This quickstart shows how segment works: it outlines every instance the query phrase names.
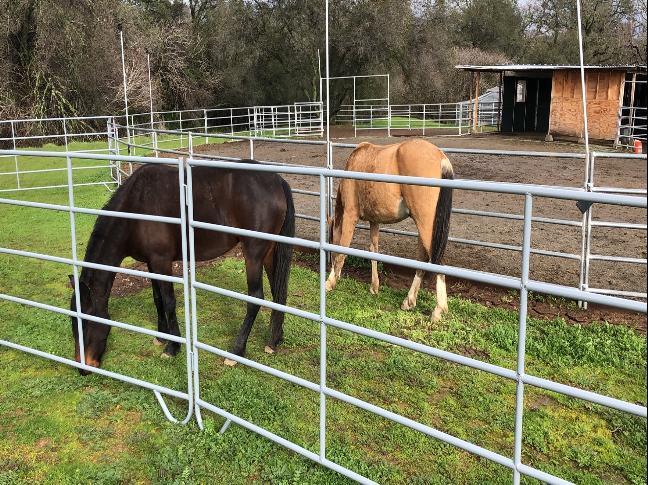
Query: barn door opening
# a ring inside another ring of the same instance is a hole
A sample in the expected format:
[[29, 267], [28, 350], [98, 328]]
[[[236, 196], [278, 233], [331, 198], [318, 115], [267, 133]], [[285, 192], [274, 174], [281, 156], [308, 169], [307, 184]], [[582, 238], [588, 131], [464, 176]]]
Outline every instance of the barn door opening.
[[552, 82], [550, 78], [506, 77], [504, 84], [504, 101], [502, 125], [502, 131], [517, 132], [528, 132], [547, 133], [549, 126], [549, 120]]

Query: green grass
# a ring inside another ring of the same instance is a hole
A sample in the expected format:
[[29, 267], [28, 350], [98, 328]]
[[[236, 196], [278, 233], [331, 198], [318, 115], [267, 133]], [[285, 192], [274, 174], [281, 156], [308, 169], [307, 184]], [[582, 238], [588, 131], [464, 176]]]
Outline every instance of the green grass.
[[[205, 411], [206, 431], [199, 432], [194, 422], [184, 427], [167, 423], [151, 392], [99, 376], [80, 377], [76, 370], [0, 346], [0, 484], [25, 482], [64, 483], [248, 483], [345, 483], [346, 479], [235, 425], [219, 436], [222, 419]], [[516, 385], [507, 380], [334, 329], [328, 328], [327, 385], [505, 455], [512, 456]], [[646, 420], [526, 386], [523, 453], [523, 462], [580, 483], [646, 483]], [[511, 471], [336, 400], [327, 399], [327, 457], [382, 483], [511, 483]], [[517, 313], [450, 297], [450, 315], [437, 325], [429, 321], [435, 297], [422, 290], [417, 309], [409, 313], [398, 310], [406, 292], [383, 287], [378, 297], [369, 294], [368, 285], [344, 277], [326, 302], [329, 316], [514, 369], [516, 364]], [[646, 339], [628, 329], [600, 322], [584, 326], [569, 325], [561, 320], [528, 320], [527, 372], [644, 405], [646, 401]], [[319, 395], [242, 366], [226, 367], [218, 357], [200, 353], [201, 397], [317, 453]], [[261, 311], [248, 343], [249, 358], [310, 380], [319, 379], [319, 325], [290, 315], [286, 317], [285, 342], [276, 356], [262, 352], [268, 335], [269, 312]], [[0, 246], [70, 257], [68, 213], [1, 205]], [[150, 338], [113, 328], [103, 367], [181, 390], [186, 389], [185, 353], [172, 360], [163, 360]], [[0, 300], [0, 338], [68, 357], [74, 353], [69, 318]], [[68, 266], [0, 254], [0, 292], [66, 307], [71, 294], [66, 285]], [[228, 349], [246, 310], [243, 303], [201, 292], [197, 295], [200, 340]], [[149, 287], [130, 295], [111, 299], [110, 312], [114, 319], [153, 328], [156, 317]], [[226, 259], [200, 269], [199, 280], [243, 292], [245, 288], [244, 266], [240, 260]], [[293, 267], [289, 304], [318, 312], [318, 276], [307, 268]], [[75, 189], [78, 206], [101, 207], [110, 194], [101, 185]], [[66, 204], [67, 190], [20, 192], [20, 198]], [[78, 250], [82, 254], [95, 218], [77, 215]], [[175, 416], [185, 416], [186, 403], [168, 400]], [[92, 180], [91, 170], [74, 172], [82, 180]], [[182, 320], [182, 292], [177, 288], [179, 316]]]
[[[440, 122], [435, 120], [429, 119], [424, 120], [415, 118], [410, 118], [406, 116], [392, 116], [390, 127], [392, 129], [452, 129], [456, 130], [459, 127], [456, 121]], [[359, 129], [366, 128], [387, 128], [388, 122], [387, 118], [381, 118], [366, 122], [360, 122], [356, 124]], [[471, 126], [471, 121], [464, 118], [462, 127], [466, 132]], [[493, 131], [497, 128], [493, 126], [480, 126], [480, 131]], [[434, 116], [433, 112], [430, 117]]]

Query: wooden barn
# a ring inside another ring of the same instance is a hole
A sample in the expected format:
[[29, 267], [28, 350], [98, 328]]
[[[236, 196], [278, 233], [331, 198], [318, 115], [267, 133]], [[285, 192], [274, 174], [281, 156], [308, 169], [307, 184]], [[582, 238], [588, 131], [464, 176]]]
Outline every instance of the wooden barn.
[[[515, 65], [483, 66], [463, 65], [456, 68], [473, 73], [473, 98], [479, 97], [483, 73], [495, 74], [499, 78], [501, 109], [499, 128], [503, 133], [538, 133], [550, 140], [555, 137], [584, 138], [584, 129], [580, 67], [571, 65]], [[611, 141], [618, 145], [632, 145], [633, 139], [646, 140], [646, 66], [585, 66], [585, 76], [589, 137], [594, 140]], [[472, 111], [479, 110], [476, 102]], [[477, 118], [473, 112], [473, 120]]]

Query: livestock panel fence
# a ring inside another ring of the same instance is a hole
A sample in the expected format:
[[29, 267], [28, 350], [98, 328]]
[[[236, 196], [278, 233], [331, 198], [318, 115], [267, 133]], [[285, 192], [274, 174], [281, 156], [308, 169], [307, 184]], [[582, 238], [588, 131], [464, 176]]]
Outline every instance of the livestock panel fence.
[[[647, 261], [644, 254], [631, 254], [615, 255], [602, 252], [594, 253], [592, 244], [594, 228], [624, 231], [631, 237], [644, 234], [648, 227], [645, 223], [628, 222], [620, 214], [613, 220], [593, 218], [594, 209], [588, 203], [578, 203], [582, 218], [533, 216], [532, 223], [550, 226], [569, 227], [581, 230], [579, 245], [581, 251], [555, 250], [533, 247], [530, 254], [576, 262], [579, 266], [578, 289], [604, 294], [644, 299], [648, 296], [645, 291], [634, 291], [616, 288], [611, 283], [609, 287], [590, 287], [590, 268], [592, 264], [608, 263], [646, 267]], [[632, 164], [645, 163], [647, 156], [614, 152], [591, 152], [589, 157], [582, 153], [462, 148], [442, 148], [446, 154], [493, 156], [504, 157], [513, 161], [522, 157], [530, 157], [535, 160], [561, 159], [566, 163], [581, 162], [585, 179], [581, 190], [604, 193], [647, 196], [646, 188], [609, 187], [595, 185], [596, 162], [612, 159], [624, 161], [631, 170]], [[187, 148], [159, 148], [156, 153], [164, 152], [174, 155], [193, 157], [194, 143], [204, 143], [211, 139], [248, 142], [247, 153], [234, 157], [201, 153], [199, 158], [238, 161], [247, 156], [255, 160], [255, 146], [259, 143], [276, 143], [286, 145], [305, 145], [326, 147], [326, 141], [307, 139], [280, 139], [247, 135], [209, 134], [185, 132], [188, 139]], [[479, 207], [454, 207], [452, 212], [459, 215], [479, 217], [484, 224], [490, 219], [520, 223], [524, 220], [522, 215], [508, 212], [485, 210]], [[450, 235], [449, 241], [454, 244], [522, 254], [522, 245], [483, 240], [477, 235], [469, 238]], [[119, 153], [119, 147], [131, 149], [151, 149], [151, 144], [129, 144], [125, 134], [125, 127], [111, 122], [109, 130], [110, 144], [114, 153]], [[332, 178], [327, 178], [327, 215], [331, 216], [335, 199]], [[380, 232], [397, 236], [418, 237], [418, 233], [410, 230], [396, 229], [382, 226]], [[329, 148], [333, 160], [333, 150], [347, 150], [356, 148], [358, 144], [331, 142]], [[293, 193], [311, 197], [319, 197], [319, 192], [292, 187]], [[299, 219], [319, 222], [318, 213], [306, 214], [303, 210], [296, 215]], [[155, 130], [154, 135], [172, 137], [179, 134], [174, 130]], [[148, 133], [148, 128], [131, 128], [131, 132]], [[369, 231], [369, 225], [359, 224], [360, 229]], [[267, 160], [268, 164], [279, 165], [283, 163]], [[120, 177], [128, 173], [120, 168]], [[580, 301], [581, 306], [587, 307], [587, 301]], [[332, 163], [327, 168], [333, 169]]]
[[[223, 432], [233, 422], [322, 465], [361, 483], [373, 483], [369, 479], [330, 459], [327, 453], [327, 405], [332, 400], [349, 404], [508, 468], [515, 484], [524, 475], [551, 483], [569, 483], [562, 479], [522, 462], [524, 406], [524, 389], [531, 386], [646, 418], [647, 407], [526, 373], [525, 363], [528, 292], [594, 303], [645, 314], [648, 306], [643, 302], [530, 279], [529, 263], [532, 252], [532, 230], [534, 203], [539, 197], [578, 202], [589, 208], [594, 204], [647, 209], [646, 197], [641, 194], [619, 194], [608, 191], [469, 180], [444, 180], [343, 171], [327, 167], [311, 167], [265, 163], [252, 164], [222, 159], [206, 159], [194, 154], [169, 158], [145, 157], [111, 154], [14, 150], [0, 150], [1, 157], [65, 157], [68, 200], [67, 205], [40, 203], [14, 198], [0, 198], [0, 204], [68, 212], [72, 244], [71, 257], [65, 258], [13, 248], [0, 248], [2, 254], [48, 261], [71, 266], [78, 287], [79, 268], [92, 268], [182, 284], [184, 294], [184, 337], [174, 337], [132, 324], [83, 314], [78, 298], [75, 311], [4, 293], [0, 295], [1, 300], [74, 317], [80, 330], [81, 318], [133, 332], [173, 340], [186, 346], [186, 389], [178, 390], [86, 365], [81, 334], [79, 330], [80, 362], [5, 340], [0, 340], [0, 345], [126, 382], [153, 392], [167, 418], [172, 421], [186, 423], [194, 416], [202, 428], [202, 412], [210, 411], [224, 418]], [[353, 179], [516, 195], [524, 199], [523, 211], [518, 215], [523, 223], [520, 272], [515, 277], [420, 261], [334, 245], [328, 241], [327, 221], [333, 179]], [[514, 368], [504, 367], [333, 318], [327, 313], [326, 276], [326, 258], [329, 253], [344, 254], [446, 275], [501, 287], [518, 292], [520, 297], [517, 342], [517, 363]], [[335, 389], [327, 382], [327, 332], [329, 328], [338, 329], [513, 381], [516, 386], [514, 444], [508, 455], [501, 454]], [[295, 237], [288, 237], [207, 223], [194, 218], [193, 171], [194, 167], [210, 167], [244, 171], [268, 172], [313, 177], [318, 181], [319, 213], [319, 233], [316, 241]], [[317, 250], [319, 257], [319, 312], [313, 312], [287, 305], [278, 304], [200, 281], [197, 274], [194, 253], [194, 233], [196, 229], [216, 231], [243, 237], [257, 238]], [[311, 381], [237, 355], [203, 342], [199, 333], [196, 290], [203, 291], [281, 311], [310, 321], [319, 328], [320, 345], [319, 380]], [[309, 450], [203, 399], [198, 371], [201, 353], [218, 355], [312, 391], [319, 396], [319, 447]], [[178, 277], [82, 261], [77, 253], [75, 219], [77, 213], [142, 220], [179, 226], [182, 236], [182, 276]], [[179, 218], [82, 208], [75, 204], [73, 160], [108, 162], [112, 164], [169, 164], [178, 168]], [[164, 400], [169, 396], [188, 402], [188, 411], [182, 419], [172, 416]], [[190, 149], [194, 135], [187, 133]]]

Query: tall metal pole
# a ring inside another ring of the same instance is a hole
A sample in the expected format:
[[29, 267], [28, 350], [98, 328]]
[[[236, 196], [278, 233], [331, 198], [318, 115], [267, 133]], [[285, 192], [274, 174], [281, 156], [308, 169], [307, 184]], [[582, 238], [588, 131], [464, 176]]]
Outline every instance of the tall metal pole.
[[158, 155], [157, 134], [154, 131], [154, 115], [153, 108], [152, 85], [151, 77], [150, 58], [150, 54], [147, 50], [147, 59], [148, 81], [149, 90], [150, 112], [150, 121], [151, 135], [156, 158]]
[[[582, 22], [581, 15], [581, 4], [580, 0], [576, 0], [577, 11], [578, 33], [579, 59], [580, 64], [581, 86], [583, 117], [583, 124], [585, 148], [585, 190], [589, 192], [592, 188], [590, 171], [591, 163], [589, 144], [588, 122], [586, 92], [583, 44]], [[591, 206], [583, 215], [582, 245], [582, 253], [580, 282], [581, 290], [587, 291], [587, 283], [585, 279], [588, 263], [588, 240], [591, 234]], [[587, 302], [578, 302], [582, 308], [587, 309]]]
[[584, 137], [586, 157], [586, 163], [589, 163], [589, 151], [590, 153], [589, 144], [588, 124], [587, 105], [586, 96], [585, 73], [584, 63], [583, 42], [581, 11], [581, 4], [580, 0], [576, 0], [577, 8], [578, 34], [579, 52], [581, 83], [582, 104], [583, 110], [583, 121]]
[[152, 91], [151, 73], [150, 62], [150, 55], [147, 51], [147, 58], [148, 80], [149, 93], [150, 109], [150, 118], [151, 130], [155, 129], [154, 128], [153, 102]]
[[[325, 253], [320, 246], [320, 315], [321, 319], [320, 326], [320, 410], [319, 457], [322, 462], [326, 459], [326, 399], [325, 388], [326, 384], [327, 342], [327, 327], [324, 321], [326, 313], [326, 295], [325, 286], [326, 268]], [[326, 133], [327, 168], [332, 169], [330, 130], [330, 75], [329, 30], [329, 0], [326, 1], [325, 23], [326, 21], [325, 34], [326, 49], [325, 54], [326, 86], [326, 114], [327, 118]], [[325, 182], [324, 177], [320, 177], [320, 245], [326, 240], [326, 224], [324, 220], [324, 202], [323, 197], [325, 190]], [[330, 216], [332, 196], [332, 180], [329, 176], [327, 183], [327, 208]]]
[[127, 86], [127, 82], [125, 62], [124, 45], [123, 31], [121, 25], [119, 26], [121, 54], [123, 81], [124, 95], [126, 126], [128, 146], [128, 151], [130, 155], [131, 151], [131, 138], [129, 124], [129, 111], [128, 107]]

